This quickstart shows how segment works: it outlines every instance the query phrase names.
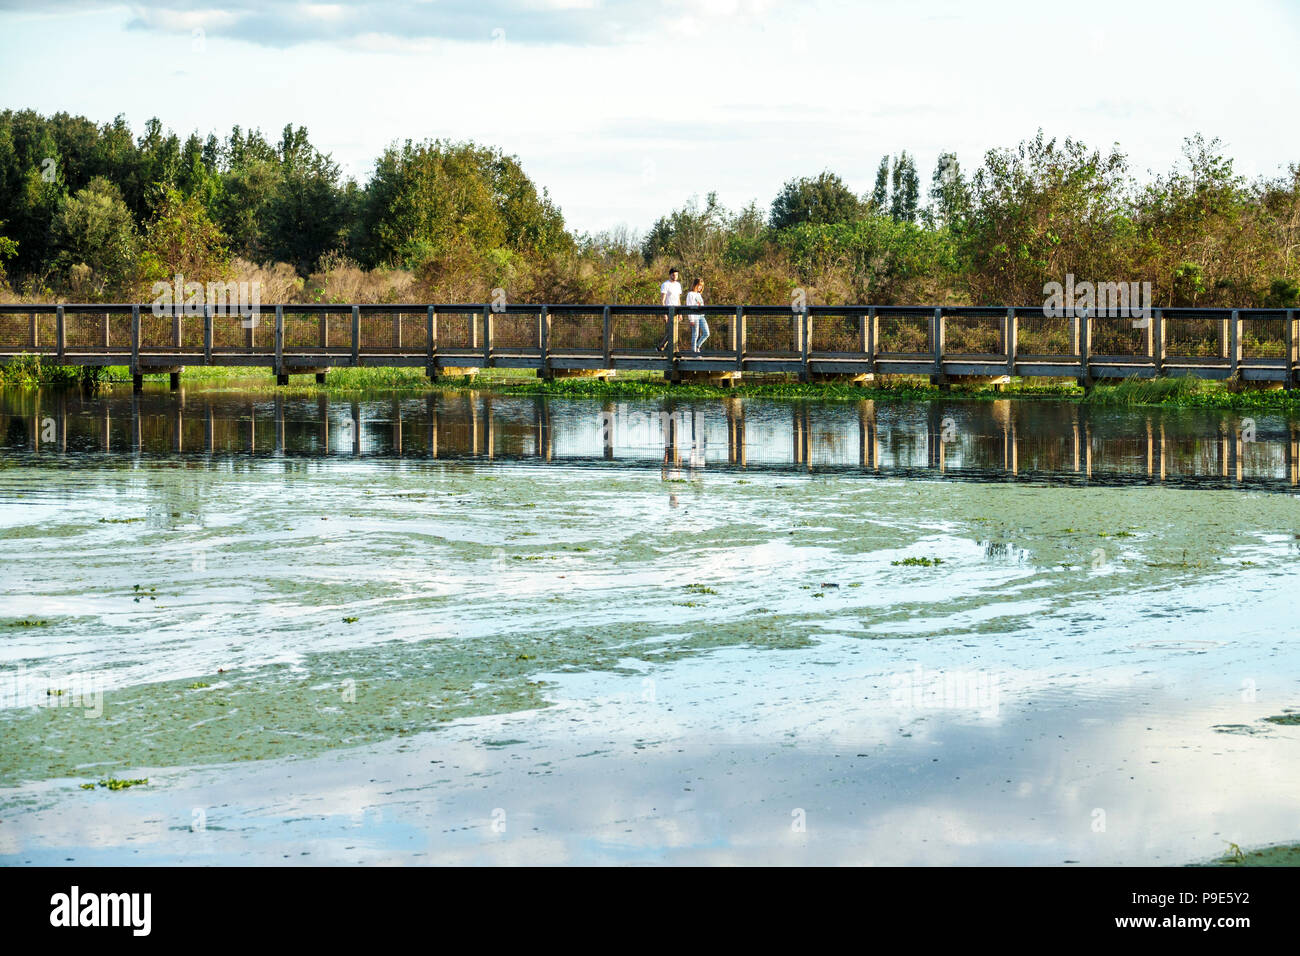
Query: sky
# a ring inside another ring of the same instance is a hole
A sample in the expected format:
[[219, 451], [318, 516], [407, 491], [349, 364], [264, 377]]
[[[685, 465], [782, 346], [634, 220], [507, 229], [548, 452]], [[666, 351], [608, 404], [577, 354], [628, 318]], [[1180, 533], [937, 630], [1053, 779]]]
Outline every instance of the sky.
[[1174, 166], [1186, 136], [1219, 137], [1247, 176], [1275, 175], [1300, 158], [1300, 72], [1293, 65], [1300, 34], [1300, 0], [1125, 0], [1063, 4], [953, 0], [817, 0], [800, 4], [761, 0], [447, 0], [315, 3], [257, 0], [117, 4], [77, 0], [0, 0], [0, 107], [80, 114], [103, 123], [122, 113], [138, 134], [152, 115], [182, 135], [258, 127], [274, 141], [285, 124], [306, 126], [313, 142], [362, 182], [385, 146], [408, 139], [476, 140], [516, 154], [537, 185], [546, 187], [573, 229], [592, 233], [621, 227], [643, 232], [661, 215], [713, 190], [733, 210], [755, 200], [765, 208], [785, 181], [830, 169], [861, 194], [870, 190], [882, 154], [911, 151], [927, 183], [939, 152], [954, 151], [969, 172], [990, 148], [1013, 146], [1037, 132], [1125, 150], [1138, 179]]

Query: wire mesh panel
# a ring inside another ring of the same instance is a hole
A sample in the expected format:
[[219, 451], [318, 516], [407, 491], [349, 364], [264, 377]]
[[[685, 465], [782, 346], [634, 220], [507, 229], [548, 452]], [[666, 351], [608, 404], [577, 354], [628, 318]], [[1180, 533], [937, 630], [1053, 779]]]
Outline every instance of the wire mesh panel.
[[945, 331], [945, 354], [976, 355], [1005, 355], [1004, 329], [1005, 316], [954, 313], [944, 315]]
[[[106, 351], [111, 348], [130, 349], [130, 314], [97, 313], [65, 313], [65, 343], [67, 351], [87, 352]], [[49, 344], [54, 344], [52, 339]]]
[[[179, 325], [183, 336], [184, 314], [178, 317], [170, 312], [155, 313], [152, 309], [142, 309], [140, 313], [140, 348], [144, 351], [169, 351], [178, 348], [177, 330]], [[202, 322], [201, 316], [197, 321]]]
[[1016, 342], [1018, 355], [1027, 356], [1070, 356], [1076, 354], [1072, 333], [1072, 320], [1068, 317], [1051, 317], [1039, 314], [1017, 316]]
[[823, 314], [819, 313], [811, 317], [812, 330], [809, 347], [812, 352], [859, 352], [861, 348], [860, 329], [861, 316], [856, 314], [844, 315]]
[[746, 349], [749, 354], [788, 357], [798, 357], [801, 353], [799, 327], [802, 320], [802, 313], [782, 312], [778, 314], [748, 314], [746, 318]]
[[[736, 326], [736, 318], [734, 312], [713, 314], [704, 313], [704, 319], [707, 324], [709, 334], [701, 349], [701, 354], [735, 353], [735, 337], [733, 333]], [[689, 320], [686, 323], [688, 335], [691, 329]]]
[[655, 351], [664, 337], [666, 330], [666, 315], [662, 313], [651, 313], [616, 313], [611, 316], [612, 349], [616, 350], [631, 351]]
[[237, 312], [225, 312], [212, 315], [212, 339], [214, 351], [247, 351], [251, 349], [255, 351], [274, 350], [273, 315], [264, 311], [258, 314], [245, 318]]
[[492, 315], [493, 330], [492, 341], [493, 349], [540, 349], [540, 308], [535, 312], [501, 312]]
[[594, 314], [582, 312], [554, 311], [549, 314], [550, 326], [548, 341], [550, 350], [588, 350], [601, 351], [603, 347], [603, 315], [598, 312]]
[[1241, 317], [1241, 354], [1243, 358], [1282, 358], [1286, 356], [1286, 345], [1285, 334], [1286, 318], [1281, 315], [1270, 315], [1264, 316], [1244, 314]]
[[932, 354], [933, 348], [930, 332], [930, 315], [889, 314], [881, 310], [878, 315], [877, 351], [881, 353], [916, 354]]
[[1146, 322], [1145, 327], [1134, 324], [1145, 320], [1123, 317], [1105, 317], [1097, 316], [1091, 318], [1091, 353], [1099, 355], [1145, 355], [1150, 323]]
[[30, 350], [37, 346], [33, 339], [33, 332], [38, 329], [38, 319], [27, 313], [2, 313], [0, 317], [0, 349], [7, 351], [15, 351]]
[[479, 322], [482, 316], [475, 312], [438, 312], [437, 346], [441, 349], [464, 349], [481, 347]]
[[1226, 357], [1228, 341], [1228, 318], [1207, 317], [1163, 311], [1163, 326], [1166, 356], [1175, 357], [1205, 358], [1214, 357]]
[[283, 347], [285, 351], [320, 351], [324, 347], [322, 343], [322, 326], [327, 317], [323, 314], [303, 313], [296, 313], [285, 310], [283, 318]]

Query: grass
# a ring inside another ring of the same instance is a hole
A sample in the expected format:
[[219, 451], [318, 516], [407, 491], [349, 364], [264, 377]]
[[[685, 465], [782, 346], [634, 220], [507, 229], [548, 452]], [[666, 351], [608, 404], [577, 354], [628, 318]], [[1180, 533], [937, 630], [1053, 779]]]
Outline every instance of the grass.
[[908, 557], [901, 560], [890, 561], [892, 566], [910, 566], [929, 567], [941, 565], [944, 560], [940, 558], [920, 557]]
[[[332, 368], [322, 386], [307, 376], [291, 376], [288, 386], [278, 386], [270, 369], [254, 367], [191, 367], [181, 375], [187, 388], [209, 391], [265, 392], [289, 396], [342, 395], [391, 390], [430, 393], [476, 389], [506, 395], [532, 395], [562, 398], [624, 399], [750, 397], [821, 400], [923, 401], [956, 398], [986, 400], [1038, 398], [1080, 402], [1097, 406], [1158, 406], [1300, 410], [1300, 390], [1264, 390], [1244, 388], [1239, 382], [1214, 382], [1185, 377], [1150, 379], [1129, 378], [1119, 382], [1098, 384], [1087, 391], [1067, 380], [1015, 379], [996, 392], [992, 386], [955, 384], [945, 389], [930, 384], [927, 376], [893, 376], [863, 388], [844, 382], [802, 383], [782, 374], [752, 374], [733, 388], [700, 382], [668, 383], [659, 372], [629, 371], [611, 379], [583, 378], [544, 380], [528, 369], [485, 369], [475, 376], [428, 380], [422, 368]], [[38, 356], [23, 355], [0, 367], [0, 386], [70, 385], [85, 382], [79, 368], [42, 365]], [[92, 386], [126, 384], [131, 379], [125, 366], [95, 369]], [[166, 382], [166, 374], [144, 376], [146, 381]]]

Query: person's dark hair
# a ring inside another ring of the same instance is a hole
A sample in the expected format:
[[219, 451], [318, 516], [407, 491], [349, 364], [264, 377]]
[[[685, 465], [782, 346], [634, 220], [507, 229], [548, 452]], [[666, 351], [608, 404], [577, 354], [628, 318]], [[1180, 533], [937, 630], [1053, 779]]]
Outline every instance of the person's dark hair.
[[691, 282], [691, 287], [692, 291], [696, 286], [702, 285], [704, 281], [702, 277], [694, 277]]
[[668, 274], [671, 276], [672, 274], [679, 273], [679, 270], [675, 267], [673, 267], [668, 270]]

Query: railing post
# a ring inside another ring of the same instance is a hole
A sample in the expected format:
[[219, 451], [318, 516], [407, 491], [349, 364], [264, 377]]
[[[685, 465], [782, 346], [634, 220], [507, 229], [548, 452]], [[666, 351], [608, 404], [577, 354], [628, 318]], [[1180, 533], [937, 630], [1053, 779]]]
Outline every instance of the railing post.
[[213, 338], [213, 318], [212, 307], [210, 303], [205, 303], [204, 308], [203, 340], [204, 360], [204, 365], [212, 365]]
[[426, 375], [431, 378], [435, 377], [435, 361], [437, 326], [435, 309], [434, 305], [428, 305], [426, 316]]
[[1229, 322], [1229, 378], [1236, 378], [1238, 374], [1241, 355], [1241, 333], [1239, 310], [1233, 309]]
[[353, 367], [359, 366], [360, 343], [360, 317], [359, 306], [353, 305], [351, 312], [351, 363]]
[[934, 365], [932, 374], [942, 379], [944, 373], [943, 366], [943, 354], [945, 350], [945, 322], [942, 307], [934, 308], [932, 319], [932, 344]]
[[490, 305], [485, 304], [482, 309], [482, 319], [484, 332], [483, 353], [483, 360], [485, 368], [489, 366], [491, 361], [491, 356], [493, 332], [493, 313]]
[[866, 313], [859, 313], [857, 317], [858, 323], [857, 337], [858, 341], [858, 351], [866, 355], [868, 351], [868, 319]]
[[56, 311], [56, 354], [60, 365], [64, 359], [66, 344], [65, 315], [64, 306], [58, 305]]
[[876, 375], [876, 356], [878, 336], [878, 316], [876, 306], [871, 306], [868, 311], [867, 320], [865, 349], [867, 353], [872, 375]]
[[259, 316], [255, 315], [250, 319], [245, 322], [246, 331], [245, 340], [245, 347], [251, 352], [255, 346], [255, 330], [259, 320]]
[[102, 346], [106, 351], [111, 347], [110, 324], [109, 315], [106, 311], [103, 316], [102, 333]]
[[802, 312], [801, 353], [805, 374], [809, 371], [808, 367], [811, 351], [812, 325], [810, 308], [806, 304]]
[[132, 306], [131, 323], [131, 351], [130, 372], [134, 379], [139, 373], [140, 333], [140, 306], [136, 304]]
[[1294, 384], [1294, 369], [1296, 361], [1295, 324], [1295, 310], [1287, 310], [1284, 335], [1287, 359], [1284, 377], [1284, 387], [1288, 389], [1292, 388]]
[[37, 349], [39, 341], [39, 324], [37, 312], [33, 311], [30, 315], [30, 345], [33, 350]]
[[394, 314], [393, 339], [393, 347], [394, 351], [400, 351], [402, 346], [402, 314], [400, 311]]
[[739, 305], [736, 308], [735, 326], [733, 332], [733, 345], [735, 349], [736, 365], [736, 371], [742, 371], [747, 342], [746, 317], [743, 306]]
[[667, 345], [666, 353], [670, 363], [673, 361], [677, 349], [678, 333], [678, 323], [675, 306], [669, 305], [668, 308], [667, 327], [666, 331]]
[[275, 321], [274, 340], [275, 354], [274, 365], [277, 378], [283, 377], [284, 373], [283, 356], [284, 322], [283, 306], [277, 305], [275, 309]]
[[173, 331], [172, 340], [173, 348], [178, 350], [181, 348], [183, 339], [183, 331], [182, 326], [184, 313], [182, 308], [178, 306], [175, 311], [173, 319]]
[[539, 320], [539, 342], [541, 353], [541, 368], [545, 376], [550, 371], [550, 318], [548, 306], [542, 305]]
[[1151, 354], [1155, 377], [1161, 377], [1163, 373], [1163, 365], [1165, 357], [1165, 331], [1162, 309], [1155, 309], [1152, 314], [1151, 321]]
[[1005, 323], [1005, 340], [1007, 356], [1007, 364], [1006, 375], [1015, 376], [1015, 362], [1018, 343], [1018, 322], [1014, 307], [1009, 307], [1006, 312]]
[[1085, 313], [1080, 321], [1076, 314], [1076, 319], [1079, 323], [1079, 331], [1078, 352], [1080, 364], [1080, 380], [1078, 384], [1086, 388], [1090, 387], [1092, 383], [1090, 371], [1091, 337], [1091, 316]]
[[604, 305], [602, 311], [602, 352], [604, 365], [606, 369], [612, 368], [612, 327], [611, 310], [609, 305]]
[[318, 336], [318, 347], [323, 350], [328, 348], [328, 312], [321, 312], [319, 321]]

